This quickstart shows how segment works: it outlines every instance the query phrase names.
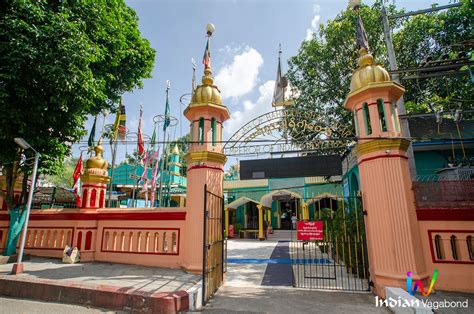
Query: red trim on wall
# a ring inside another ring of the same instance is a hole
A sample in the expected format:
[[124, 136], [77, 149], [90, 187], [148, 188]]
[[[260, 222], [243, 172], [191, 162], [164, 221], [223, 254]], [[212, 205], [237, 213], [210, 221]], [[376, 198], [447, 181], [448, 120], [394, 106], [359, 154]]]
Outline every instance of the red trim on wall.
[[[141, 212], [133, 213], [130, 212], [126, 213], [72, 213], [38, 214], [30, 214], [30, 220], [38, 220], [42, 221], [47, 220], [185, 220], [186, 216], [186, 212]], [[0, 220], [9, 221], [9, 214], [0, 214]]]
[[214, 167], [203, 165], [194, 165], [196, 166], [192, 166], [187, 169], [189, 171], [195, 169], [205, 169], [218, 170], [223, 172], [225, 171], [221, 168], [219, 167]]
[[[111, 253], [124, 254], [134, 254], [155, 255], [172, 255], [176, 256], [179, 255], [180, 249], [180, 228], [150, 228], [130, 227], [107, 227], [102, 229], [101, 248], [101, 252]], [[170, 230], [177, 231], [177, 251], [176, 253], [172, 252], [173, 253], [155, 252], [138, 252], [120, 251], [104, 250], [103, 248], [103, 244], [105, 232], [106, 228], [108, 230]]]
[[383, 158], [399, 158], [408, 159], [408, 157], [404, 155], [398, 154], [388, 154], [386, 155], [382, 155], [378, 156], [370, 157], [363, 159], [362, 160], [358, 162], [358, 165], [362, 164], [364, 162], [373, 160]]
[[474, 221], [474, 208], [467, 208], [463, 209], [459, 208], [417, 208], [416, 212], [418, 220], [423, 221]]
[[474, 233], [474, 230], [452, 230], [428, 229], [428, 238], [430, 246], [430, 251], [433, 263], [437, 263], [458, 264], [474, 264], [474, 261], [455, 261], [441, 260], [437, 260], [435, 257], [433, 245], [432, 233]]

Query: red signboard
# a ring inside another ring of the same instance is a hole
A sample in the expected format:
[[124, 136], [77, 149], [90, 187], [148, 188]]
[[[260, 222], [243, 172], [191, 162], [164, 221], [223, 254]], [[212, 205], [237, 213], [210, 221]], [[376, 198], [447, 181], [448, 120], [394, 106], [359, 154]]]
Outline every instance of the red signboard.
[[300, 240], [304, 241], [313, 240], [323, 240], [323, 222], [321, 221], [314, 221], [310, 222], [298, 221], [297, 224], [297, 239]]

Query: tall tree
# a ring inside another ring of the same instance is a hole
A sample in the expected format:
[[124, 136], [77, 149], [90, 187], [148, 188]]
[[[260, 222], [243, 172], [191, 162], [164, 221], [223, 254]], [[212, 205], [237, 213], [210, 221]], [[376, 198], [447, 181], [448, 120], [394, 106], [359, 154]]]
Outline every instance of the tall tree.
[[[94, 1], [90, 0], [78, 1], [29, 0], [19, 1], [10, 0], [0, 6], [0, 113], [0, 168], [5, 179], [5, 186], [0, 187], [0, 194], [5, 199], [11, 214], [10, 227], [13, 223], [22, 224], [25, 212], [20, 210], [20, 205], [25, 203], [28, 176], [32, 168], [29, 162], [21, 162], [21, 156], [32, 157], [30, 150], [22, 151], [13, 141], [15, 137], [22, 137], [41, 153], [39, 172], [50, 174], [56, 173], [61, 169], [65, 156], [69, 155], [72, 144], [85, 135], [84, 124], [88, 116], [97, 114], [103, 109], [114, 110], [122, 93], [142, 86], [142, 79], [150, 77], [155, 54], [148, 41], [140, 36], [136, 13], [121, 0]], [[23, 196], [16, 202], [14, 196], [14, 183], [23, 174]], [[13, 253], [14, 245], [6, 250], [5, 254]], [[15, 243], [15, 236], [9, 239]]]
[[[369, 36], [369, 45], [371, 52], [382, 65], [387, 61], [385, 44], [383, 38], [383, 26], [380, 20], [380, 14], [381, 6], [377, 1], [372, 7], [364, 5], [361, 6], [358, 12], [348, 9], [342, 12], [332, 20], [328, 20], [326, 24], [321, 24], [318, 32], [314, 34], [312, 39], [303, 41], [297, 55], [289, 59], [289, 67], [288, 76], [291, 82], [298, 88], [301, 93], [296, 105], [300, 109], [317, 111], [331, 119], [345, 123], [352, 123], [351, 113], [346, 111], [342, 105], [349, 90], [352, 70], [356, 68], [358, 53], [356, 45], [356, 33], [358, 13], [362, 16], [365, 28]], [[394, 6], [389, 6], [389, 12], [395, 13]]]
[[[352, 70], [357, 67], [358, 51], [356, 41], [358, 15], [361, 15], [367, 32], [370, 50], [379, 63], [384, 64], [387, 60], [383, 32], [383, 26], [380, 20], [381, 3], [377, 2], [372, 7], [362, 5], [357, 12], [347, 9], [339, 14], [334, 20], [328, 20], [326, 24], [321, 24], [318, 32], [314, 34], [312, 39], [303, 41], [298, 54], [289, 60], [289, 66], [288, 77], [295, 87], [300, 91], [300, 95], [294, 106], [299, 109], [316, 113], [313, 121], [305, 121], [309, 124], [322, 125], [331, 129], [331, 139], [338, 139], [352, 135], [348, 126], [352, 124], [352, 114], [344, 109], [342, 105], [348, 93], [351, 79]], [[326, 141], [327, 136], [298, 128], [289, 130], [293, 143], [304, 149], [314, 150], [318, 154], [337, 154], [345, 150], [344, 142], [332, 147], [338, 141]], [[325, 145], [320, 145], [318, 149], [311, 148], [316, 136], [323, 140]], [[290, 109], [289, 114], [291, 119], [298, 121], [298, 117], [293, 117], [294, 113]], [[391, 13], [395, 13], [395, 8], [391, 6], [387, 9]]]
[[[368, 36], [370, 49], [377, 62], [388, 68], [387, 53], [383, 33], [383, 26], [381, 22], [381, 1], [376, 1], [372, 6], [362, 5], [358, 12], [347, 9], [325, 24], [320, 25], [319, 31], [311, 39], [302, 43], [297, 55], [290, 58], [288, 75], [293, 84], [300, 90], [301, 94], [296, 106], [305, 110], [317, 111], [327, 116], [327, 120], [353, 124], [352, 114], [344, 109], [342, 105], [349, 90], [352, 71], [357, 67], [358, 54], [356, 44], [356, 32], [357, 14], [361, 14]], [[403, 68], [420, 66], [428, 57], [436, 59], [447, 52], [453, 60], [461, 50], [470, 50], [459, 44], [472, 38], [473, 30], [473, 1], [463, 0], [462, 7], [401, 20], [390, 20], [399, 68]], [[461, 76], [433, 78], [421, 80], [401, 80], [407, 90], [405, 96], [408, 110], [419, 112], [428, 107], [425, 102], [452, 102], [456, 98], [467, 99], [472, 98], [474, 89], [467, 73]], [[394, 6], [388, 6], [387, 10], [389, 15], [400, 13]]]
[[[395, 31], [393, 38], [398, 61], [400, 68], [427, 67], [435, 65], [444, 65], [455, 59], [469, 58], [471, 54], [471, 63], [474, 58], [472, 40], [474, 36], [474, 2], [470, 0], [462, 0], [462, 6], [446, 10], [417, 15], [404, 20], [400, 30]], [[465, 71], [464, 74], [458, 75], [411, 79], [402, 79], [402, 83], [406, 89], [405, 98], [407, 110], [413, 113], [423, 113], [435, 110], [471, 109], [474, 95], [474, 85], [466, 65], [457, 70]], [[417, 74], [431, 74], [422, 72]], [[471, 74], [474, 69], [471, 65]]]

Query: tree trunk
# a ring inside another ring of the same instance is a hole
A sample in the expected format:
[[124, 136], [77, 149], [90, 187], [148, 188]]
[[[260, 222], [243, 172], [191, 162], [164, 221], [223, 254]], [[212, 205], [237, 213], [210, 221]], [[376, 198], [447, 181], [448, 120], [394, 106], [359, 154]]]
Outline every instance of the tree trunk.
[[20, 215], [20, 206], [13, 208], [9, 210], [10, 217], [10, 221], [9, 225], [7, 241], [5, 246], [5, 250], [3, 254], [5, 256], [9, 256], [16, 253], [16, 246], [23, 226], [26, 218], [26, 211], [27, 210], [23, 209]]
[[25, 168], [22, 183], [22, 190], [17, 202], [15, 199], [15, 185], [18, 175], [18, 162], [15, 162], [11, 165], [4, 166], [4, 170], [6, 183], [6, 192], [4, 195], [10, 215], [10, 220], [7, 239], [3, 256], [9, 256], [16, 253], [16, 246], [26, 218], [26, 208], [21, 206], [22, 202], [24, 204], [27, 202], [25, 201], [28, 181], [28, 172]]

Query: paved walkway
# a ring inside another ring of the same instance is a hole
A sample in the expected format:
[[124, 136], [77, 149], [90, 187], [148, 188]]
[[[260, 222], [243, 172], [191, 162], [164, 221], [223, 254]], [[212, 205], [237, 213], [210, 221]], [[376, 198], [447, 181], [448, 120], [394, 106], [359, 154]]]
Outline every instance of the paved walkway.
[[[132, 290], [151, 293], [160, 292], [167, 292], [179, 290], [187, 290], [200, 280], [200, 276], [189, 274], [179, 270], [130, 265], [95, 262], [72, 264], [63, 264], [59, 259], [32, 257], [31, 260], [24, 262], [24, 266], [25, 272], [17, 277], [21, 279], [46, 280], [52, 280], [59, 283], [70, 284], [79, 284], [84, 286], [95, 287], [100, 285], [104, 285], [121, 287], [127, 290]], [[11, 273], [12, 264], [0, 265], [0, 277], [12, 278]]]
[[[226, 281], [214, 297], [208, 302], [203, 312], [228, 313], [350, 313], [388, 313], [388, 310], [375, 307], [374, 295], [367, 293], [358, 293], [334, 292], [298, 289], [285, 284], [268, 286], [265, 277], [272, 265], [287, 265], [284, 260], [288, 257], [282, 253], [281, 246], [277, 247], [278, 241], [232, 240], [228, 240], [228, 257], [230, 261], [227, 265]], [[271, 275], [276, 275], [274, 271], [270, 271]], [[279, 280], [272, 279], [273, 284]]]
[[56, 313], [79, 314], [86, 313], [90, 314], [107, 313], [127, 313], [125, 312], [119, 312], [93, 308], [83, 306], [48, 302], [39, 301], [35, 301], [20, 299], [0, 297], [0, 314], [14, 314], [47, 313]]
[[326, 292], [310, 290], [304, 290], [292, 288], [236, 287], [231, 287], [223, 285], [213, 299], [210, 300], [204, 309], [204, 312], [225, 313], [324, 313], [389, 313], [387, 309], [375, 308], [374, 295], [363, 293]]
[[240, 240], [228, 240], [227, 247], [227, 256], [228, 260], [226, 278], [226, 286], [233, 287], [260, 287], [270, 258], [278, 242], [276, 241]]

